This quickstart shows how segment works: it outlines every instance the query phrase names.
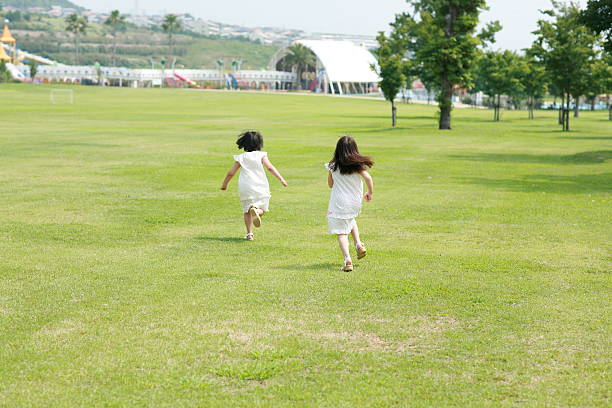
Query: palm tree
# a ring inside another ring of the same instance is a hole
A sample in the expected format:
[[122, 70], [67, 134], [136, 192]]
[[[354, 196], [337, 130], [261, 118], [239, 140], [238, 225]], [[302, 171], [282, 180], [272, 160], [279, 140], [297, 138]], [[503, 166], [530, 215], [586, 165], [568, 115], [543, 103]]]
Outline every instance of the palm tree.
[[119, 10], [113, 10], [105, 21], [104, 24], [110, 28], [113, 39], [112, 61], [112, 65], [115, 66], [116, 64], [116, 53], [117, 41], [118, 33], [126, 31], [126, 25], [125, 16], [121, 15]]
[[182, 28], [182, 24], [178, 16], [174, 14], [167, 14], [164, 18], [162, 25], [162, 29], [168, 36], [170, 51], [171, 55], [174, 55], [174, 49], [173, 34]]
[[79, 36], [86, 33], [88, 26], [88, 20], [84, 17], [80, 16], [75, 13], [73, 13], [66, 17], [65, 21], [66, 25], [66, 30], [74, 35], [75, 47], [75, 65], [79, 65]]
[[313, 53], [305, 46], [299, 43], [295, 43], [288, 47], [287, 49], [289, 53], [285, 58], [286, 63], [290, 66], [296, 68], [297, 89], [302, 91], [302, 75], [304, 71], [310, 67], [314, 67], [315, 63], [315, 58]]

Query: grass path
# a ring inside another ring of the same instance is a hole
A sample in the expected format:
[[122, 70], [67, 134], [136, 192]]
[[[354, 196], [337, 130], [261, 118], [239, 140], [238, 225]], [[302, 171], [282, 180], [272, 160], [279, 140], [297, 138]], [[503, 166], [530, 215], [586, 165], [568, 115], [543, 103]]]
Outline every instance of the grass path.
[[[205, 93], [164, 90], [74, 88], [76, 105], [49, 105], [49, 87], [1, 86], [3, 133], [0, 137], [0, 407], [142, 406], [171, 407], [283, 406], [326, 407], [383, 406], [610, 406], [610, 309], [612, 153], [612, 128], [606, 113], [582, 113], [569, 134], [558, 131], [553, 113], [543, 112], [530, 122], [524, 112], [504, 112], [503, 123], [490, 123], [488, 110], [455, 110], [453, 132], [435, 131], [435, 109], [423, 105], [400, 105], [398, 129], [389, 129], [388, 104], [376, 101], [237, 93]], [[350, 275], [337, 271], [341, 261], [334, 238], [326, 235], [325, 211], [329, 192], [322, 164], [330, 158], [335, 140], [346, 132], [357, 138], [362, 152], [374, 156], [375, 197], [358, 220], [370, 253]], [[291, 185], [285, 190], [272, 179], [271, 211], [253, 242], [245, 242], [235, 179], [226, 193], [218, 189], [231, 162], [236, 134], [249, 127], [262, 130], [270, 157]]]

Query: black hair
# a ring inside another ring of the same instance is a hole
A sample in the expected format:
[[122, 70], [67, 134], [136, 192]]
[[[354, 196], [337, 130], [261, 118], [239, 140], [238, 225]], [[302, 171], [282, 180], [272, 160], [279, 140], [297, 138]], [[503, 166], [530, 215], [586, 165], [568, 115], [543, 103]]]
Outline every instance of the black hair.
[[239, 137], [236, 142], [239, 149], [243, 149], [247, 152], [258, 151], [263, 148], [263, 136], [257, 131], [245, 131], [239, 135]]
[[343, 136], [338, 140], [333, 158], [330, 162], [329, 165], [331, 171], [339, 170], [341, 174], [352, 174], [366, 169], [371, 167], [375, 164], [370, 156], [362, 156], [359, 152], [356, 142], [351, 136]]

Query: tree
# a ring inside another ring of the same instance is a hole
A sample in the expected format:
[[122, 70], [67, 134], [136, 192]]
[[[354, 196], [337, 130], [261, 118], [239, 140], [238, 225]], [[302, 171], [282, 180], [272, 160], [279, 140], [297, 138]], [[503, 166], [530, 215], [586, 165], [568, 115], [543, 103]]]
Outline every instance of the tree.
[[30, 78], [33, 80], [36, 76], [38, 68], [38, 64], [34, 61], [30, 61], [29, 65], [30, 69]]
[[586, 9], [581, 12], [580, 18], [582, 23], [599, 35], [603, 34], [604, 39], [604, 47], [607, 53], [612, 53], [612, 1], [608, 0], [589, 0]]
[[171, 55], [174, 55], [174, 33], [178, 31], [182, 28], [182, 24], [178, 16], [174, 14], [167, 14], [164, 18], [162, 24], [162, 28], [164, 32], [168, 35], [168, 40], [170, 52]]
[[501, 99], [501, 95], [517, 95], [521, 93], [523, 89], [519, 79], [520, 66], [520, 58], [516, 53], [509, 51], [500, 52], [488, 51], [483, 54], [478, 60], [476, 69], [475, 88], [476, 91], [481, 91], [487, 95], [492, 99], [494, 108], [494, 121], [500, 121]]
[[11, 77], [6, 64], [6, 61], [2, 60], [0, 60], [0, 82], [9, 82]]
[[116, 66], [116, 55], [117, 41], [118, 33], [126, 31], [126, 23], [125, 16], [121, 15], [119, 10], [113, 10], [105, 21], [104, 24], [110, 28], [111, 34], [113, 38], [112, 61], [112, 66]]
[[75, 13], [73, 13], [66, 17], [65, 21], [66, 25], [66, 30], [74, 35], [75, 47], [75, 65], [79, 65], [79, 37], [85, 34], [88, 27], [88, 21], [86, 18]]
[[392, 127], [396, 127], [397, 109], [395, 103], [395, 99], [400, 90], [406, 83], [405, 69], [402, 63], [402, 56], [395, 51], [392, 46], [392, 42], [387, 38], [384, 32], [380, 32], [377, 39], [379, 46], [374, 52], [377, 58], [378, 66], [371, 67], [377, 70], [381, 80], [379, 85], [386, 100], [391, 103], [392, 111]]
[[480, 34], [475, 34], [479, 19], [480, 12], [486, 9], [486, 0], [408, 0], [413, 12], [400, 14], [396, 19], [394, 28], [402, 31], [409, 40], [406, 45], [414, 61], [413, 67], [414, 71], [422, 81], [432, 87], [436, 93], [440, 110], [439, 129], [451, 129], [452, 98], [457, 87], [471, 87], [471, 74], [473, 63], [476, 59], [478, 46], [486, 42], [493, 41], [494, 35], [501, 28], [498, 22], [488, 24]]
[[534, 33], [537, 37], [531, 49], [534, 56], [543, 63], [549, 76], [550, 82], [554, 84], [561, 94], [563, 109], [561, 119], [564, 131], [570, 131], [569, 120], [570, 101], [573, 96], [575, 105], [578, 105], [579, 97], [585, 93], [585, 81], [591, 69], [596, 53], [595, 49], [596, 37], [580, 20], [580, 10], [575, 3], [566, 4], [553, 0], [552, 4], [555, 9], [541, 12], [554, 20], [538, 20], [538, 28]]
[[530, 50], [527, 50], [526, 56], [520, 57], [520, 62], [518, 66], [518, 77], [523, 89], [524, 94], [527, 98], [527, 104], [529, 115], [529, 119], [534, 119], [535, 117], [534, 111], [537, 100], [542, 98], [546, 95], [548, 84], [547, 74], [543, 66], [531, 54]]
[[299, 43], [294, 43], [287, 48], [288, 54], [285, 58], [286, 63], [291, 67], [296, 69], [297, 90], [302, 90], [302, 75], [305, 70], [315, 65], [315, 58], [312, 52], [305, 46]]

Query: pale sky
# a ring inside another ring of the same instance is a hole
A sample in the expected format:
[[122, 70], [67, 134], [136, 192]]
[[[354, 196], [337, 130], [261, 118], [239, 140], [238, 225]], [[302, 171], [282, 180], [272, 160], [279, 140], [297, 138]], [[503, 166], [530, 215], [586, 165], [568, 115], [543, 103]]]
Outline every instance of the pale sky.
[[[137, 4], [139, 9], [144, 10], [149, 14], [163, 14], [173, 12], [187, 12], [197, 17], [232, 24], [237, 24], [251, 27], [258, 26], [270, 26], [301, 29], [308, 32], [318, 32], [374, 35], [381, 30], [387, 30], [396, 13], [403, 11], [406, 7], [406, 0], [309, 0], [305, 1], [285, 0], [231, 0], [227, 1], [207, 0], [73, 0], [76, 4], [98, 11], [106, 11], [117, 8], [123, 12], [132, 12]], [[536, 22], [540, 17], [539, 9], [550, 9], [550, 0], [488, 0], [490, 10], [484, 13], [482, 21], [500, 20], [504, 28], [497, 36], [497, 41], [494, 48], [518, 50], [530, 46], [533, 39], [531, 33], [536, 27]], [[584, 5], [585, 0], [578, 1]]]

